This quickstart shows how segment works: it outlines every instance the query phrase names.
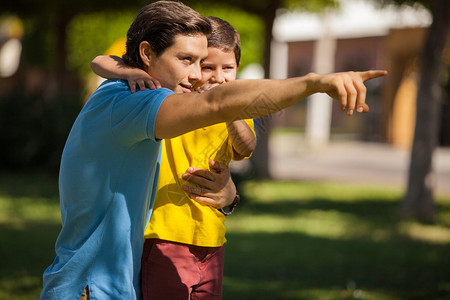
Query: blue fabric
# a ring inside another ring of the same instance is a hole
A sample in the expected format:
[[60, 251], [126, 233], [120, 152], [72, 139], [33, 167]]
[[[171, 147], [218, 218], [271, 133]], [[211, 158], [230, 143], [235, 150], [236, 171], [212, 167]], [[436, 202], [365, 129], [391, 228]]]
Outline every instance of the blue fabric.
[[132, 95], [127, 84], [120, 80], [111, 80], [103, 83], [88, 100], [75, 122], [70, 133], [62, 155], [59, 179], [62, 229], [55, 245], [56, 257], [52, 265], [48, 267], [44, 273], [43, 280], [44, 287], [40, 299], [71, 299], [78, 300], [85, 287], [89, 285], [90, 299], [140, 299], [140, 270], [144, 231], [153, 199], [152, 191], [157, 175], [157, 161], [160, 149], [160, 141], [155, 139], [154, 134], [155, 119], [159, 108], [164, 99], [173, 92], [167, 89], [139, 91]]

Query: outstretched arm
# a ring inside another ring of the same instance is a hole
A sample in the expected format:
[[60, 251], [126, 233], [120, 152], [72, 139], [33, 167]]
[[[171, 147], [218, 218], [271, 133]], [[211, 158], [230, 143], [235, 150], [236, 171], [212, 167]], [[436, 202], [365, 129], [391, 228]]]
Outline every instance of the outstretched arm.
[[331, 97], [339, 101], [343, 111], [346, 111], [349, 116], [356, 112], [368, 112], [369, 108], [365, 103], [366, 93], [365, 81], [387, 75], [387, 71], [366, 71], [364, 72], [348, 72], [327, 74], [323, 75], [312, 73], [302, 77], [279, 80], [238, 80], [226, 83], [200, 94], [196, 93], [180, 94], [172, 94], [162, 103], [156, 119], [155, 136], [161, 139], [174, 137], [198, 128], [208, 126], [216, 123], [233, 121], [239, 119], [247, 119], [266, 116], [285, 108], [314, 93], [326, 93]]
[[127, 80], [129, 84], [132, 93], [135, 93], [137, 86], [140, 90], [144, 90], [147, 88], [153, 89], [162, 88], [159, 82], [151, 77], [148, 73], [141, 69], [128, 66], [124, 64], [122, 59], [119, 57], [111, 55], [102, 55], [96, 57], [91, 63], [91, 68], [95, 74], [101, 77], [109, 79], [120, 79]]

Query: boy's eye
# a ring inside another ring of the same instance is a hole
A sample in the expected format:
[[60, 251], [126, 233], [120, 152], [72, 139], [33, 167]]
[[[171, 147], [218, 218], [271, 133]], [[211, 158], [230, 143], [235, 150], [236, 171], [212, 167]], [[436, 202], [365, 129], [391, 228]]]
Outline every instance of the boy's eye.
[[212, 67], [207, 66], [203, 66], [202, 69], [203, 70], [212, 70]]

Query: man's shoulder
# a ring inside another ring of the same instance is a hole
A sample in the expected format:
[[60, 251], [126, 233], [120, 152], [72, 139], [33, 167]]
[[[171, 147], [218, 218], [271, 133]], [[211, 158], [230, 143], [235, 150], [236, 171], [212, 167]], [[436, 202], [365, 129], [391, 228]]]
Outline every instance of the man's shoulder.
[[143, 91], [139, 90], [134, 93], [131, 93], [131, 89], [126, 81], [118, 79], [112, 79], [103, 81], [92, 96], [97, 97], [109, 97], [113, 96], [115, 98], [130, 98], [132, 99], [149, 98], [147, 99], [163, 97], [164, 98], [174, 93], [174, 92], [168, 89], [164, 88], [157, 89], [153, 90], [147, 89]]
[[108, 97], [121, 93], [127, 94], [127, 93], [131, 94], [131, 91], [128, 86], [126, 82], [122, 80], [106, 80], [101, 83], [90, 97], [91, 98], [101, 98]]

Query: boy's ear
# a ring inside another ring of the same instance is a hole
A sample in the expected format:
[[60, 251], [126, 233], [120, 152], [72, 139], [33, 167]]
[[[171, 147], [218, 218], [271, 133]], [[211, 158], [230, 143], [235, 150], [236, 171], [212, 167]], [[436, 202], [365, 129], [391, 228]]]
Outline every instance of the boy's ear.
[[239, 64], [237, 66], [236, 70], [238, 70], [241, 64], [241, 62], [239, 62]]
[[142, 41], [139, 46], [139, 51], [141, 59], [146, 69], [148, 68], [150, 64], [151, 58], [154, 54], [149, 43], [146, 41]]

